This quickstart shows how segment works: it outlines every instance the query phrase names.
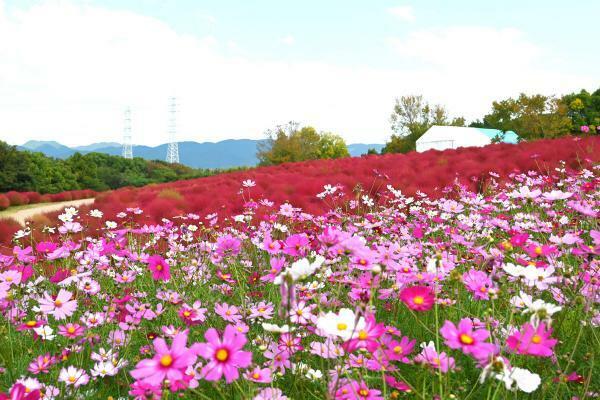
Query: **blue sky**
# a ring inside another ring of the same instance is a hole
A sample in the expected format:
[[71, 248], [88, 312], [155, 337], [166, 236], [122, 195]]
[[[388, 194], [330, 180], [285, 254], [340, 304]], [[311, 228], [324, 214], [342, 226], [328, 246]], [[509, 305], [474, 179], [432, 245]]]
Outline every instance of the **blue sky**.
[[423, 94], [430, 102], [445, 104], [452, 114], [474, 119], [489, 109], [492, 100], [525, 92], [562, 93], [583, 87], [594, 91], [600, 84], [600, 53], [597, 49], [597, 26], [592, 17], [600, 14], [600, 2], [596, 1], [409, 1], [307, 1], [77, 0], [0, 0], [0, 117], [0, 139], [21, 143], [25, 139], [56, 139], [72, 145], [103, 140], [120, 141], [121, 110], [128, 105], [134, 110], [134, 142], [153, 144], [164, 142], [167, 97], [172, 94], [180, 98], [179, 134], [182, 140], [218, 140], [226, 138], [261, 137], [265, 129], [292, 119], [343, 135], [349, 142], [384, 142], [390, 133], [388, 120], [394, 97], [406, 94]]

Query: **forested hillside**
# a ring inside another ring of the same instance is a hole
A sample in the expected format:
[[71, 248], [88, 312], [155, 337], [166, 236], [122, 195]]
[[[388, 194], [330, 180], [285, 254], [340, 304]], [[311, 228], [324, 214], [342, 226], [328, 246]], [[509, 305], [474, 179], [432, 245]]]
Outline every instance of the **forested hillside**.
[[77, 153], [64, 160], [48, 157], [41, 153], [18, 150], [15, 146], [11, 146], [4, 142], [0, 141], [0, 192], [15, 191], [34, 191], [40, 193], [56, 193], [69, 190], [86, 189], [101, 191], [127, 186], [142, 186], [152, 183], [168, 182], [178, 180], [208, 176], [225, 170], [195, 169], [178, 164], [169, 164], [163, 161], [149, 161], [141, 158], [125, 159], [121, 157], [98, 153], [90, 153], [83, 155]]

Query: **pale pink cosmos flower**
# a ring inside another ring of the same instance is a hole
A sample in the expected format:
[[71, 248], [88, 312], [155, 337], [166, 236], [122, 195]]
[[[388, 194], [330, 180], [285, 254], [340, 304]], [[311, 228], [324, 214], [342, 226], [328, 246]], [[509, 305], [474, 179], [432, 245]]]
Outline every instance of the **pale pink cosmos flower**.
[[85, 385], [89, 382], [89, 376], [85, 370], [77, 368], [73, 366], [66, 367], [60, 370], [58, 381], [63, 382], [68, 386], [72, 386], [77, 387]]
[[39, 309], [46, 315], [53, 315], [55, 319], [60, 320], [65, 319], [73, 314], [77, 308], [77, 300], [71, 300], [73, 294], [67, 290], [61, 289], [54, 300], [46, 291], [43, 296], [43, 297], [39, 299]]

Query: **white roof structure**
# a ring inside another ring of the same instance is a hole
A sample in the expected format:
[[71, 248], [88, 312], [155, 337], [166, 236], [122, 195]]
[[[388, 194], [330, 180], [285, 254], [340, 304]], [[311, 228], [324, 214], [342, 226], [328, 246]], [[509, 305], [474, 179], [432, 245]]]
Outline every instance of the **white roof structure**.
[[492, 143], [492, 139], [496, 137], [501, 137], [501, 142], [512, 143], [517, 143], [518, 137], [514, 132], [510, 131], [503, 134], [501, 130], [467, 127], [445, 126], [434, 125], [421, 136], [416, 142], [416, 151], [421, 152], [432, 149], [441, 150], [472, 146], [481, 147]]

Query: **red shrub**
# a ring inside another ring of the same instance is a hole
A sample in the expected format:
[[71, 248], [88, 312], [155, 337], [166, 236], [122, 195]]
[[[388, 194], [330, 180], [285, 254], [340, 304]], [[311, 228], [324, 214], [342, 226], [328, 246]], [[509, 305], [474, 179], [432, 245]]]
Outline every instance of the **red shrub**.
[[9, 207], [10, 205], [10, 201], [8, 197], [6, 195], [0, 194], [0, 210], [3, 210]]
[[14, 191], [11, 191], [5, 194], [8, 198], [11, 206], [16, 206], [25, 205], [29, 203], [29, 200], [25, 194], [23, 193], [18, 192]]

